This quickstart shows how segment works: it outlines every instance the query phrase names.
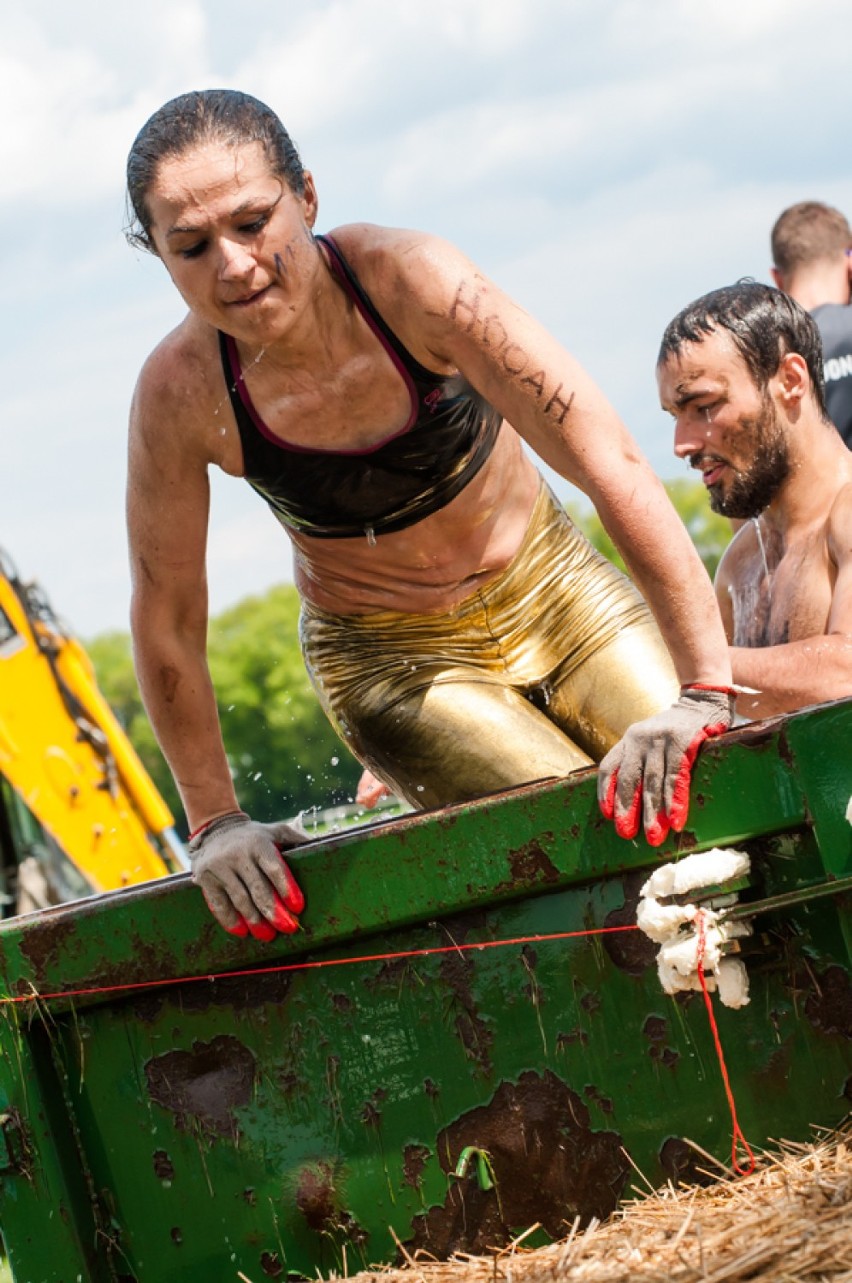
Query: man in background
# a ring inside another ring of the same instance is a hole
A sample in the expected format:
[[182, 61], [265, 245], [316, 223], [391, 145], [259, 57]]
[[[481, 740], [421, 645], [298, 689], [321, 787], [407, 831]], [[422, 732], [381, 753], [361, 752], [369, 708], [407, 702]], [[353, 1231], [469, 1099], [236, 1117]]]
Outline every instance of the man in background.
[[825, 396], [828, 413], [847, 445], [852, 447], [852, 308], [850, 304], [850, 282], [852, 275], [852, 232], [844, 215], [834, 208], [816, 201], [808, 201], [793, 205], [781, 214], [772, 229], [771, 238], [773, 261], [772, 276], [777, 286], [813, 315], [821, 335], [824, 353]]
[[721, 560], [714, 584], [729, 643], [739, 716], [754, 719], [852, 695], [852, 456], [827, 417], [823, 397], [822, 349], [814, 319], [787, 294], [755, 281], [742, 281], [699, 298], [675, 317], [664, 332], [657, 367], [660, 402], [675, 420], [675, 453], [700, 472], [714, 511], [743, 522]]

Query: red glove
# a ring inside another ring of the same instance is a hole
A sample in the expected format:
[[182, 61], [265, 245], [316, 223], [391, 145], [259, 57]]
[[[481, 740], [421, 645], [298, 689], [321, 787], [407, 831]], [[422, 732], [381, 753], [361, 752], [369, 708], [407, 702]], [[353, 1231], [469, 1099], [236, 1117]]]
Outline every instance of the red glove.
[[641, 813], [643, 818], [646, 840], [652, 846], [661, 845], [671, 829], [679, 833], [685, 825], [688, 812], [691, 769], [701, 746], [707, 738], [723, 733], [733, 723], [735, 694], [731, 688], [695, 684], [682, 687], [679, 699], [671, 708], [632, 725], [601, 762], [598, 779], [598, 797], [601, 811], [606, 819], [614, 819], [616, 831], [620, 837], [633, 838], [638, 833]]
[[282, 822], [267, 824], [253, 821], [241, 810], [212, 819], [192, 834], [188, 845], [194, 882], [200, 886], [211, 913], [227, 932], [240, 936], [250, 934], [257, 940], [271, 941], [278, 932], [293, 934], [298, 928], [297, 916], [304, 909], [304, 897], [280, 852], [304, 843], [308, 837], [301, 828]]

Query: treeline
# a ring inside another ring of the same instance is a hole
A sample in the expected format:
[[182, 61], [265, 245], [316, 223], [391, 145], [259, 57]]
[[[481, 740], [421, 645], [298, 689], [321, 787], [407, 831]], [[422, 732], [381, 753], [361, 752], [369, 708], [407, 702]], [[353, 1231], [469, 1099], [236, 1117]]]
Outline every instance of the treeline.
[[[298, 646], [298, 595], [291, 585], [278, 585], [261, 596], [247, 598], [210, 621], [208, 655], [228, 755], [240, 803], [256, 819], [275, 820], [353, 800], [361, 768], [328, 724], [307, 676]], [[110, 632], [86, 644], [103, 691], [183, 830], [184, 817], [178, 796], [143, 709], [133, 669], [129, 635]], [[665, 485], [711, 576], [731, 535], [728, 522], [710, 511], [702, 483], [684, 478]], [[593, 544], [623, 568], [622, 563], [595, 512], [580, 503], [568, 503], [568, 511]]]
[[[293, 585], [276, 586], [261, 596], [249, 597], [209, 621], [208, 657], [228, 756], [240, 804], [257, 820], [285, 819], [313, 807], [323, 808], [352, 800], [361, 769], [327, 722], [306, 673], [297, 641], [299, 598]], [[126, 633], [108, 633], [86, 644], [103, 692], [124, 727], [143, 762], [176, 817], [180, 831], [185, 832], [183, 812], [172, 778], [160, 753], [142, 704], [132, 665], [130, 638]]]

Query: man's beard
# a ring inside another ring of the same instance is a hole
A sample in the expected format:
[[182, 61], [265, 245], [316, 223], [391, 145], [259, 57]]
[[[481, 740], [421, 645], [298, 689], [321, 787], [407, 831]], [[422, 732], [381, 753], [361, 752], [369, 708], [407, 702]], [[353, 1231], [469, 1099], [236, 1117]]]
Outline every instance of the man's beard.
[[[775, 407], [770, 398], [765, 395], [762, 409], [755, 419], [743, 418], [740, 423], [740, 430], [745, 435], [750, 429], [754, 451], [753, 463], [744, 470], [736, 472], [725, 492], [722, 481], [707, 488], [711, 509], [720, 515], [731, 518], [748, 519], [758, 516], [771, 502], [788, 476], [791, 468], [787, 441], [778, 425]], [[695, 455], [696, 462], [702, 455]]]

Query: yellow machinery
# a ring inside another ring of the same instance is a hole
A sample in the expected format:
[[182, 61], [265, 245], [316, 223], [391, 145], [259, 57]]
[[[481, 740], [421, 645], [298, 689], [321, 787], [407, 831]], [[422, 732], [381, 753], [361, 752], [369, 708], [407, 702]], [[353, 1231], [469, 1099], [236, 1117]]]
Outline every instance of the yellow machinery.
[[0, 551], [0, 852], [0, 913], [4, 916], [159, 877], [187, 867], [182, 848], [173, 831], [172, 816], [98, 688], [91, 662], [80, 644], [63, 628], [38, 585], [22, 583], [8, 557]]

